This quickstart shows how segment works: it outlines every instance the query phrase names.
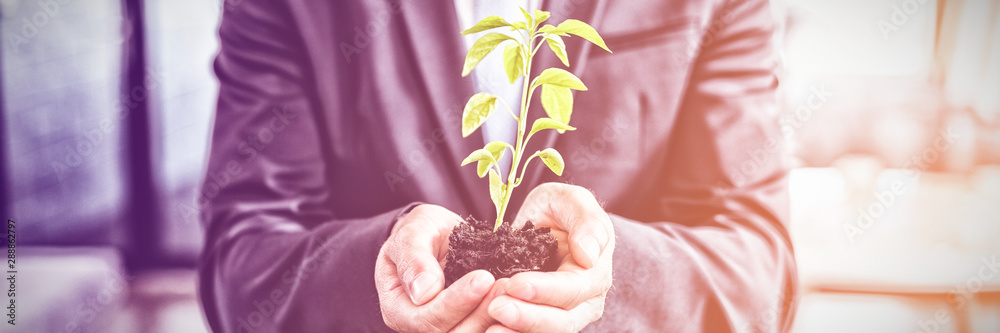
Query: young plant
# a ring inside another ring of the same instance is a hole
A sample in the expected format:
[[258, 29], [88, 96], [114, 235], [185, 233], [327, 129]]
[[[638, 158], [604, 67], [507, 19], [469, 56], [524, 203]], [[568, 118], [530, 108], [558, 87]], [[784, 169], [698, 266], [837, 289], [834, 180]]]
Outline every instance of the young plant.
[[[489, 174], [489, 192], [497, 213], [494, 232], [501, 226], [513, 189], [520, 185], [529, 162], [537, 156], [554, 174], [561, 175], [566, 165], [559, 152], [552, 148], [537, 151], [528, 157], [519, 173], [518, 168], [523, 157], [525, 147], [535, 133], [545, 130], [556, 130], [559, 134], [576, 129], [569, 125], [573, 107], [573, 90], [587, 91], [587, 87], [574, 74], [559, 68], [547, 68], [532, 79], [531, 75], [532, 61], [544, 42], [566, 67], [570, 66], [563, 37], [579, 36], [611, 53], [600, 35], [589, 24], [570, 18], [555, 26], [548, 24], [538, 27], [551, 16], [549, 12], [536, 10], [532, 14], [521, 8], [525, 20], [510, 23], [498, 16], [489, 16], [461, 33], [465, 35], [500, 28], [506, 28], [517, 32], [518, 38], [499, 33], [489, 33], [479, 38], [470, 49], [464, 62], [463, 77], [469, 75], [482, 59], [501, 45], [506, 44], [503, 53], [503, 66], [511, 85], [519, 78], [524, 78], [519, 111], [516, 115], [507, 102], [497, 96], [486, 93], [478, 93], [470, 97], [463, 111], [462, 124], [462, 137], [467, 137], [478, 129], [495, 110], [499, 100], [518, 124], [515, 144], [498, 141], [487, 143], [484, 147], [473, 152], [462, 161], [462, 166], [477, 161], [477, 174], [481, 178]], [[534, 120], [530, 130], [526, 130], [528, 110], [533, 93], [541, 87], [541, 104], [547, 116]], [[498, 163], [508, 148], [513, 155], [509, 173], [504, 182]]]

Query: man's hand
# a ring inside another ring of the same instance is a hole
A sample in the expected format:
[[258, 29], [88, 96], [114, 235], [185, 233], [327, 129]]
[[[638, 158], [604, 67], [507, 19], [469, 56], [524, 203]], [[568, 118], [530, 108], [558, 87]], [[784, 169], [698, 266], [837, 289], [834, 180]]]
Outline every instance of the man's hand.
[[495, 321], [482, 309], [474, 312], [494, 286], [494, 277], [488, 272], [481, 270], [471, 272], [444, 289], [444, 276], [441, 264], [448, 249], [447, 239], [453, 227], [461, 222], [461, 217], [443, 207], [432, 205], [421, 205], [414, 208], [396, 223], [388, 239], [381, 249], [376, 263], [375, 278], [383, 320], [393, 330], [407, 332], [442, 332], [451, 330], [468, 331], [482, 331]]
[[602, 316], [607, 293], [612, 284], [612, 256], [615, 245], [615, 236], [611, 220], [590, 191], [578, 186], [546, 182], [530, 192], [518, 214], [514, 225], [519, 227], [529, 220], [539, 227], [550, 227], [559, 242], [558, 256], [562, 261], [556, 272], [523, 272], [512, 277], [505, 288], [505, 295], [498, 296], [489, 304], [488, 313], [502, 325], [491, 326], [489, 332], [504, 332], [512, 330], [524, 332], [576, 332]]

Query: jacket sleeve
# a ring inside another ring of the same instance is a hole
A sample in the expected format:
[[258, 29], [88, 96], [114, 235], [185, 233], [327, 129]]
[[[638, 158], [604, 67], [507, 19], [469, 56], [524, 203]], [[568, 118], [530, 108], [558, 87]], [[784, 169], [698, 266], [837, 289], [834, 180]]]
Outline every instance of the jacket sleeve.
[[329, 207], [330, 192], [323, 155], [323, 134], [316, 124], [322, 122], [301, 36], [295, 30], [291, 15], [276, 1], [244, 1], [226, 10], [220, 27], [221, 49], [214, 65], [220, 83], [220, 92], [206, 180], [199, 198], [206, 227], [206, 243], [200, 263], [200, 296], [212, 330], [218, 332], [312, 332], [329, 331], [334, 328], [345, 331], [389, 331], [382, 321], [373, 279], [376, 257], [395, 220], [413, 204], [364, 218], [340, 219]]
[[724, 5], [712, 19], [692, 67], [681, 109], [667, 149], [668, 165], [657, 181], [665, 194], [654, 209], [665, 221], [639, 222], [611, 214], [618, 240], [613, 260], [613, 288], [609, 291], [604, 317], [587, 328], [591, 331], [738, 332], [763, 332], [786, 331], [790, 328], [796, 279], [794, 256], [785, 225], [787, 218], [786, 160], [781, 147], [782, 138], [777, 129], [775, 96], [777, 55], [772, 43], [773, 19], [766, 1], [736, 0]]

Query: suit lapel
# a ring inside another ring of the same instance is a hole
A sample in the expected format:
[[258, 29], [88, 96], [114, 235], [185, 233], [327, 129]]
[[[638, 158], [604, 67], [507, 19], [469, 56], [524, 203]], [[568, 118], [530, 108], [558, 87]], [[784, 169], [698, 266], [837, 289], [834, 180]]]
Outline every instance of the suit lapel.
[[461, 168], [459, 164], [469, 153], [483, 146], [484, 142], [481, 135], [473, 135], [467, 138], [461, 136], [461, 113], [466, 101], [474, 92], [472, 78], [461, 78], [461, 70], [466, 51], [458, 23], [453, 1], [401, 1], [406, 40], [413, 61], [410, 62], [421, 79], [427, 107], [432, 109], [427, 113], [433, 115], [433, 122], [426, 132], [429, 137], [435, 128], [441, 128], [444, 134], [443, 146], [446, 153], [445, 173], [453, 176], [449, 179], [443, 179], [439, 181], [459, 182], [453, 187], [463, 192], [455, 194], [470, 211], [476, 215], [494, 210], [488, 200], [473, 200], [486, 191], [473, 170], [469, 168]]

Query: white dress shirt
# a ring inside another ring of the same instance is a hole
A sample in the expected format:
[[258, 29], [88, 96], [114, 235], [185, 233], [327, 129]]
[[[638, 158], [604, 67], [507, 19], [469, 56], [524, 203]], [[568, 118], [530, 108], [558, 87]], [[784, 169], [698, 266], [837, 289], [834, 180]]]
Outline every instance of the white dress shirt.
[[[481, 61], [472, 74], [475, 79], [475, 91], [488, 93], [498, 96], [503, 99], [515, 114], [520, 114], [520, 103], [523, 86], [523, 77], [511, 84], [508, 79], [503, 66], [503, 46], [499, 46]], [[463, 30], [471, 27], [480, 20], [490, 15], [497, 15], [509, 22], [524, 21], [523, 15], [518, 7], [522, 7], [531, 12], [537, 7], [537, 0], [455, 0], [455, 6], [460, 26]], [[497, 109], [485, 122], [482, 127], [485, 142], [500, 141], [508, 142], [513, 145], [516, 141], [517, 123], [510, 115], [503, 103], [498, 103]], [[466, 50], [470, 48], [478, 38], [488, 33], [498, 32], [516, 37], [517, 32], [506, 29], [494, 29], [465, 36]], [[512, 154], [508, 152], [498, 161], [504, 177], [509, 171]]]

